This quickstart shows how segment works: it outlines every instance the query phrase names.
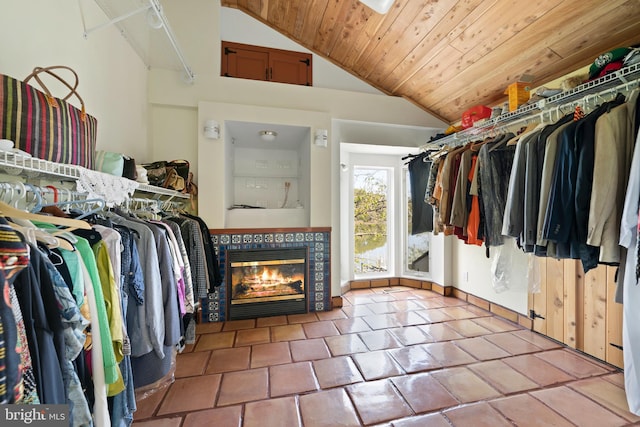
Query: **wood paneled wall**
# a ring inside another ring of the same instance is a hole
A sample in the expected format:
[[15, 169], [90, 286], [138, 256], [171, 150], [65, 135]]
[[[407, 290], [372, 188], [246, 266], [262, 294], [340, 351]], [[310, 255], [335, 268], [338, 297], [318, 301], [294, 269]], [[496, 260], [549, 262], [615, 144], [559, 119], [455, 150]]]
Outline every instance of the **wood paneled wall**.
[[576, 349], [619, 367], [623, 366], [622, 349], [622, 305], [614, 301], [616, 287], [615, 278], [617, 267], [601, 265], [585, 274], [579, 261], [575, 260], [559, 260], [548, 258], [539, 258], [540, 274], [540, 292], [529, 294], [529, 306], [536, 316], [533, 322], [534, 330]]

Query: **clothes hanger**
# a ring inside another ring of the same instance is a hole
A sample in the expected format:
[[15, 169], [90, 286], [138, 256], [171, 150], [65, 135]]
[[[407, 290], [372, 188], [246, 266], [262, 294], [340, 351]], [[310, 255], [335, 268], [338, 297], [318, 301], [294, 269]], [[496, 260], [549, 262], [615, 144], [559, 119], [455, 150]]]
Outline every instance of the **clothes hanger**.
[[[446, 145], [443, 145], [441, 148], [433, 153], [429, 154], [427, 157], [432, 160], [434, 160], [439, 157], [443, 155], [448, 153], [449, 149], [450, 148]], [[422, 160], [425, 161], [425, 159]]]
[[0, 214], [13, 218], [18, 218], [43, 222], [75, 229], [91, 229], [91, 225], [84, 221], [68, 218], [64, 218], [27, 212], [14, 207], [0, 200]]

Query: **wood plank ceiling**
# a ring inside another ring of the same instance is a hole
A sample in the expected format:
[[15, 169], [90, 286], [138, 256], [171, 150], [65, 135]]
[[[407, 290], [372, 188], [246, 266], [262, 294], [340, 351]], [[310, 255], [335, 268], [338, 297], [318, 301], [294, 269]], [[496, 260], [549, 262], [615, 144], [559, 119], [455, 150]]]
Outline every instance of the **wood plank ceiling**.
[[543, 84], [593, 62], [598, 55], [614, 48], [640, 43], [640, 0], [396, 0], [387, 15], [380, 15], [356, 0], [221, 0], [221, 5], [239, 9], [387, 94], [406, 98], [420, 107], [450, 123], [456, 122], [467, 108], [480, 104], [492, 106], [505, 100], [505, 88], [523, 74], [534, 75], [533, 87]]

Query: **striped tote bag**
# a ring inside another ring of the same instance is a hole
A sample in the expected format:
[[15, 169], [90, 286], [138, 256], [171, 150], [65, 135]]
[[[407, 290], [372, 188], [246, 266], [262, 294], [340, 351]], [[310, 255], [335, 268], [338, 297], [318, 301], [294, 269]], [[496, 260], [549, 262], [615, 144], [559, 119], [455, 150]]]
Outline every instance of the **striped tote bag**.
[[[77, 165], [93, 169], [95, 153], [97, 124], [97, 119], [86, 113], [84, 102], [76, 90], [78, 85], [78, 76], [74, 70], [66, 66], [53, 66], [49, 67], [36, 67], [30, 75], [22, 81], [0, 73], [0, 138], [12, 140], [17, 148], [26, 152], [35, 157], [55, 162]], [[45, 75], [53, 77], [70, 91], [64, 98], [55, 98], [41, 79]], [[68, 70], [75, 80], [72, 85], [60, 75], [59, 70]], [[80, 109], [73, 105], [67, 100], [73, 96], [79, 100]], [[36, 88], [28, 83], [32, 79], [37, 82], [42, 90]]]

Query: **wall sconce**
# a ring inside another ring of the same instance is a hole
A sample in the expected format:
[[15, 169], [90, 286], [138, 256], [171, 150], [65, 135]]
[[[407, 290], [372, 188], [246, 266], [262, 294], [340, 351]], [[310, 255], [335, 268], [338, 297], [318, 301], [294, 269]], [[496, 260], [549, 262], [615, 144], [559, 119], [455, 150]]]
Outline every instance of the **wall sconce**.
[[277, 132], [276, 131], [268, 130], [263, 130], [259, 132], [261, 139], [267, 142], [271, 142], [275, 140], [277, 136]]
[[220, 128], [218, 122], [214, 120], [208, 120], [205, 122], [204, 131], [204, 136], [209, 139], [219, 139], [220, 135]]
[[316, 129], [315, 132], [315, 137], [314, 142], [316, 146], [323, 147], [327, 147], [328, 141], [328, 130], [324, 129]]

